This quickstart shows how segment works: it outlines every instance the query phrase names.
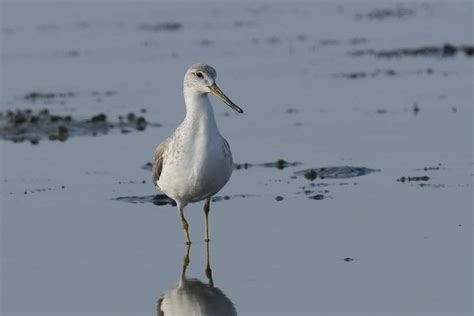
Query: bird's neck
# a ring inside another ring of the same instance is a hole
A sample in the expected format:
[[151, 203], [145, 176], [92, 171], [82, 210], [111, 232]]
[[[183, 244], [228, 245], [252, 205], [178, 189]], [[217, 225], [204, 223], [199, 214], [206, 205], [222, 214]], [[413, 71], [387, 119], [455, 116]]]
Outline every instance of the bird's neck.
[[207, 133], [215, 131], [218, 131], [217, 125], [215, 119], [213, 109], [209, 99], [208, 94], [197, 93], [193, 91], [187, 91], [185, 88], [184, 92], [184, 96], [186, 105], [186, 116], [184, 122], [186, 122], [186, 125], [191, 126], [195, 130], [201, 132]]

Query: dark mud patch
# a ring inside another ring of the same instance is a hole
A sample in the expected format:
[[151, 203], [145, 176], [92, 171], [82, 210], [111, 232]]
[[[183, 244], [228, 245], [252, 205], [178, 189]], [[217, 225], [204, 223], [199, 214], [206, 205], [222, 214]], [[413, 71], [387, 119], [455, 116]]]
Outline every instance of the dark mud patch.
[[413, 17], [416, 15], [416, 11], [413, 9], [401, 6], [393, 8], [375, 8], [366, 13], [357, 13], [355, 16], [356, 19], [359, 20], [363, 19], [370, 20], [382, 21], [388, 19], [405, 19]]
[[16, 97], [16, 100], [23, 102], [27, 102], [31, 104], [36, 104], [40, 103], [45, 105], [58, 104], [64, 105], [70, 100], [80, 97], [87, 97], [92, 98], [99, 103], [106, 99], [117, 95], [119, 93], [114, 90], [107, 90], [103, 91], [77, 92], [72, 91], [60, 92], [55, 92], [47, 91], [49, 92], [39, 91], [32, 91], [24, 95], [25, 96]]
[[317, 191], [319, 193], [315, 193], [315, 191], [306, 189], [302, 192], [298, 192], [301, 193], [303, 193], [306, 197], [312, 200], [317, 200], [317, 201], [326, 199], [331, 198], [331, 197], [327, 194], [331, 192], [328, 190], [323, 190]]
[[351, 257], [347, 257], [342, 260], [345, 262], [352, 262], [356, 260], [356, 259]]
[[426, 171], [424, 172], [432, 171], [447, 170], [446, 166], [445, 168], [441, 163], [439, 163], [435, 166], [426, 166], [422, 168], [417, 168], [413, 170], [418, 171]]
[[388, 112], [388, 110], [384, 109], [376, 109], [375, 113], [380, 115], [387, 114]]
[[0, 112], [0, 138], [6, 140], [14, 142], [21, 142], [28, 141], [33, 144], [37, 144], [42, 140], [47, 139], [53, 141], [57, 140], [62, 141], [66, 141], [69, 137], [82, 136], [93, 136], [104, 135], [116, 131], [123, 133], [128, 133], [134, 131], [144, 131], [148, 126], [159, 127], [160, 124], [150, 123], [143, 117], [130, 113], [124, 117], [119, 115], [118, 121], [110, 121], [104, 113], [100, 113], [89, 118], [76, 118], [69, 115], [60, 115], [52, 114], [46, 109], [38, 111], [26, 110]]
[[438, 167], [426, 167], [422, 168], [418, 168], [414, 170], [420, 171], [424, 171], [427, 172], [425, 171], [441, 170], [446, 170], [446, 168]]
[[352, 46], [359, 45], [367, 44], [369, 41], [367, 38], [363, 37], [353, 37], [346, 40], [343, 40], [331, 38], [326, 38], [320, 39], [315, 43], [323, 47], [328, 46], [333, 46], [348, 45]]
[[311, 199], [316, 200], [322, 200], [326, 198], [327, 197], [323, 194], [316, 194], [308, 197]]
[[144, 164], [141, 168], [141, 169], [149, 171], [153, 171], [152, 170], [153, 167], [152, 162], [148, 162]]
[[307, 42], [311, 44], [311, 50], [315, 52], [318, 47], [331, 47], [336, 46], [347, 45], [354, 46], [367, 44], [370, 41], [365, 37], [353, 37], [345, 39], [327, 38], [323, 38], [315, 39], [308, 36], [304, 34], [298, 34], [296, 35], [289, 35], [287, 36], [275, 35], [264, 37], [254, 37], [250, 39], [251, 44], [258, 45], [262, 44], [271, 45], [277, 45], [290, 44], [295, 45]]
[[417, 103], [414, 103], [413, 107], [412, 108], [413, 115], [416, 117], [420, 111], [420, 109]]
[[170, 21], [171, 22], [150, 23], [149, 24], [145, 23], [140, 25], [139, 29], [145, 31], [153, 32], [170, 31], [177, 31], [183, 28], [182, 24], [178, 22]]
[[128, 196], [113, 198], [112, 200], [127, 202], [129, 203], [136, 204], [152, 203], [156, 205], [171, 205], [176, 206], [176, 205], [175, 201], [163, 194], [156, 194], [158, 195], [140, 196]]
[[430, 180], [430, 177], [425, 175], [426, 176], [403, 176], [395, 180], [402, 183], [409, 182], [426, 182]]
[[[311, 187], [312, 188], [318, 188], [336, 186], [347, 186], [351, 185], [356, 186], [360, 184], [357, 182], [351, 182], [353, 183], [347, 182], [330, 183], [324, 182], [310, 182], [308, 186], [304, 186], [300, 188], [303, 189], [305, 194], [309, 194], [313, 191], [307, 189]], [[324, 191], [319, 191], [322, 192], [327, 193], [330, 191], [326, 190]]]
[[350, 51], [349, 55], [353, 57], [372, 56], [379, 58], [384, 58], [388, 59], [391, 58], [414, 57], [421, 57], [444, 58], [451, 58], [462, 54], [467, 57], [471, 58], [474, 57], [474, 45], [453, 45], [448, 43], [440, 46], [424, 46], [413, 48], [400, 48], [388, 50], [362, 49]]
[[44, 59], [69, 58], [76, 58], [85, 56], [89, 53], [87, 51], [80, 49], [66, 49], [64, 50], [57, 50], [45, 52], [35, 52], [31, 51], [14, 53], [5, 53], [4, 56], [8, 58], [19, 59], [37, 59], [35, 58]]
[[300, 162], [289, 162], [285, 160], [281, 159], [279, 159], [274, 162], [270, 162], [257, 164], [247, 163], [235, 163], [234, 166], [234, 170], [239, 170], [243, 169], [245, 170], [254, 167], [275, 168], [281, 170], [285, 169], [285, 168], [297, 166], [303, 164]]
[[[156, 194], [158, 195], [140, 196], [128, 196], [113, 198], [112, 200], [120, 201], [135, 204], [140, 204], [151, 203], [160, 206], [165, 205], [169, 205], [176, 206], [175, 201], [163, 194]], [[216, 196], [211, 199], [212, 202], [218, 202], [228, 200], [235, 198], [242, 198], [255, 197], [256, 195], [239, 194], [241, 195], [234, 195]]]
[[[321, 200], [329, 198], [330, 197], [324, 194], [314, 194], [312, 195], [307, 195], [308, 198], [312, 200]], [[279, 202], [284, 200], [285, 198], [282, 196], [276, 196], [274, 199]]]
[[[439, 183], [437, 184], [425, 183], [419, 183], [418, 186], [423, 188], [427, 187], [432, 188], [445, 188], [448, 186], [444, 184], [439, 184]], [[462, 187], [461, 185], [460, 187]]]
[[372, 169], [364, 167], [341, 166], [337, 166], [333, 167], [326, 167], [306, 169], [293, 173], [298, 176], [302, 176], [307, 179], [312, 181], [318, 178], [321, 179], [345, 179], [367, 175], [372, 173], [382, 171], [379, 169]]
[[296, 195], [302, 195], [312, 200], [318, 200], [316, 201], [327, 199], [332, 199], [331, 192], [328, 187], [343, 186], [347, 186], [349, 185], [356, 186], [360, 184], [356, 182], [352, 183], [345, 182], [335, 183], [312, 182], [307, 185], [300, 187], [300, 191], [296, 192]]
[[135, 184], [146, 184], [147, 181], [145, 180], [127, 180], [129, 181], [125, 180], [127, 181], [119, 181], [116, 183], [120, 185]]
[[49, 100], [58, 98], [59, 99], [73, 98], [77, 95], [72, 91], [63, 93], [45, 92], [40, 92], [32, 91], [34, 92], [27, 93], [24, 97], [25, 100], [29, 101], [34, 102], [38, 100]]
[[[332, 78], [341, 78], [354, 80], [361, 79], [368, 79], [373, 78], [388, 77], [388, 78], [392, 77], [409, 76], [426, 75], [428, 76], [438, 74], [438, 72], [436, 72], [431, 68], [427, 68], [425, 69], [421, 69], [409, 71], [399, 71], [392, 69], [377, 69], [373, 71], [369, 71], [343, 72], [332, 74]], [[445, 72], [440, 73], [445, 76], [450, 73]]]
[[300, 110], [296, 108], [289, 108], [284, 112], [287, 114], [296, 114], [300, 112]]
[[[279, 159], [274, 162], [270, 162], [257, 164], [247, 163], [234, 163], [234, 170], [246, 170], [253, 167], [275, 168], [281, 170], [286, 168], [291, 167], [297, 166], [303, 164], [300, 162], [289, 162], [285, 160], [281, 159]], [[142, 166], [141, 169], [151, 171], [152, 169], [152, 162], [148, 162]]]
[[[62, 186], [50, 187], [36, 188], [30, 189], [26, 189], [21, 192], [21, 194], [25, 195], [41, 193], [48, 192], [64, 190], [66, 189], [66, 186], [64, 185], [60, 185]], [[11, 195], [16, 194], [13, 192], [8, 193]]]
[[467, 184], [453, 184], [433, 183], [428, 183], [423, 182], [419, 183], [413, 183], [409, 185], [416, 186], [423, 188], [433, 188], [437, 189], [446, 188], [463, 188], [470, 187], [473, 185]]

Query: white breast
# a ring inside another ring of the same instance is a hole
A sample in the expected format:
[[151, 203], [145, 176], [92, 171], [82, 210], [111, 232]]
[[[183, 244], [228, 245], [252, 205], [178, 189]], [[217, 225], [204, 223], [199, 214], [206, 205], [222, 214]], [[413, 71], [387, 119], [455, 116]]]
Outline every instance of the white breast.
[[210, 112], [205, 115], [187, 117], [171, 137], [169, 146], [164, 155], [162, 172], [157, 184], [164, 193], [176, 201], [184, 205], [188, 203], [203, 200], [217, 193], [229, 181], [233, 168], [233, 163], [230, 148], [217, 129], [212, 111], [209, 104]]

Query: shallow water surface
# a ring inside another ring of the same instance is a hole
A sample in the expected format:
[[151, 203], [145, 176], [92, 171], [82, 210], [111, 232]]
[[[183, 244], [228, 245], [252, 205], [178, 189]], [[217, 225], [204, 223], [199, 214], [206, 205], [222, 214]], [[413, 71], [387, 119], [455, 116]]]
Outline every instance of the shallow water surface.
[[[194, 4], [163, 2], [7, 2], [2, 3], [2, 81], [1, 112], [31, 109], [81, 119], [101, 114], [114, 119], [134, 112], [160, 127], [124, 133], [86, 134], [60, 142], [43, 138], [35, 144], [1, 139], [1, 293], [2, 315], [158, 315], [160, 308], [170, 314], [178, 306], [195, 310], [198, 306], [210, 312], [241, 315], [414, 314], [469, 315], [472, 311], [472, 112], [472, 56], [461, 52], [443, 57], [431, 54], [379, 57], [376, 52], [398, 52], [423, 47], [472, 47], [472, 9], [468, 2], [408, 2], [396, 5], [391, 2], [297, 2], [287, 3], [259, 2]], [[181, 83], [186, 68], [196, 62], [206, 62], [216, 67], [221, 88], [246, 112], [242, 115], [230, 112], [223, 103], [212, 100], [220, 130], [232, 146], [235, 168], [231, 179], [210, 206], [210, 244], [205, 244], [202, 203], [190, 204], [185, 209], [193, 242], [188, 255], [176, 208], [153, 186], [147, 165], [160, 141], [170, 134], [184, 116]], [[177, 298], [188, 303], [176, 306]]]

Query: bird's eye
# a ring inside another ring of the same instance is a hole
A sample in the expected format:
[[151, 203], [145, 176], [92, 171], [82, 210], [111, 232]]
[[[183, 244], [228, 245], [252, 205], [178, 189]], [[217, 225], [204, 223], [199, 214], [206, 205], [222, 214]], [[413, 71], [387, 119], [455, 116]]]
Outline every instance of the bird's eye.
[[201, 72], [197, 72], [196, 75], [198, 78], [203, 78], [203, 74]]

